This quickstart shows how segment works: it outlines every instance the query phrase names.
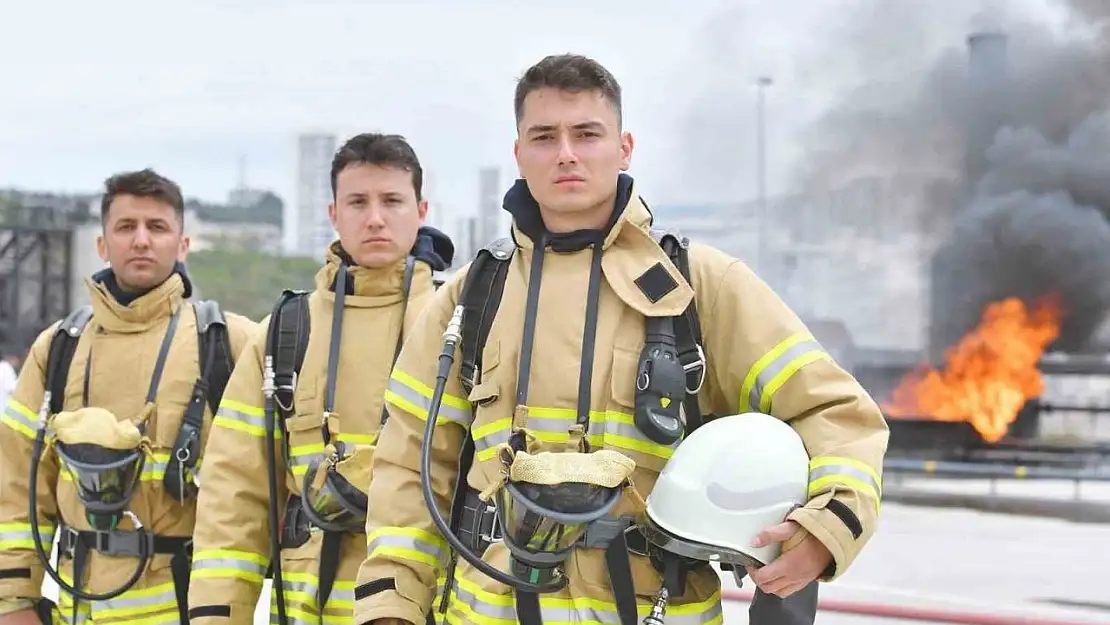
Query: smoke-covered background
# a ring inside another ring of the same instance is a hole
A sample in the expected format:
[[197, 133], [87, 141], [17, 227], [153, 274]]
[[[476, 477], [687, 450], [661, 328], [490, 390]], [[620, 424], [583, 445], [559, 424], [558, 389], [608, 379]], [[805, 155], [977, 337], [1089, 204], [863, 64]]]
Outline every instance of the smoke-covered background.
[[[1046, 19], [1045, 1], [980, 1], [878, 2], [863, 0], [844, 4], [829, 12], [813, 43], [795, 53], [788, 73], [793, 72], [792, 98], [820, 92], [839, 94], [790, 137], [772, 137], [772, 150], [794, 152], [790, 190], [802, 190], [818, 199], [860, 177], [880, 176], [899, 180], [900, 191], [909, 197], [890, 210], [913, 211], [906, 219], [945, 242], [934, 260], [930, 318], [933, 355], [973, 328], [987, 304], [1014, 294], [1028, 300], [1057, 291], [1068, 314], [1056, 348], [1074, 350], [1088, 346], [1110, 310], [1110, 72], [1110, 0], [1047, 0], [1054, 19]], [[745, 88], [750, 102], [752, 90], [736, 67], [721, 67], [738, 79], [694, 99], [683, 127], [688, 179], [734, 181], [749, 147], [719, 140], [722, 135], [743, 135], [753, 128], [735, 111]], [[707, 28], [705, 58], [720, 58], [726, 53], [724, 33], [750, 32], [755, 26], [728, 11]], [[968, 34], [999, 31], [1006, 34], [1004, 62], [996, 67], [988, 49], [981, 67], [969, 64]], [[742, 196], [744, 184], [722, 182]]]
[[[987, 303], [1016, 295], [1029, 302], [1046, 293], [1060, 293], [1067, 317], [1056, 347], [1075, 351], [1087, 345], [1110, 308], [1110, 65], [1110, 45], [1099, 26], [1110, 13], [1110, 1], [1060, 3], [1069, 16], [1061, 24], [1028, 21], [1019, 14], [984, 5], [968, 25], [967, 32], [1005, 32], [1005, 57], [995, 58], [986, 49], [982, 64], [970, 63], [966, 41], [956, 41], [920, 79], [908, 74], [904, 83], [890, 86], [891, 99], [877, 102], [873, 92], [845, 99], [825, 118], [807, 130], [809, 141], [820, 149], [801, 177], [806, 189], [816, 190], [840, 183], [856, 170], [880, 168], [919, 173], [917, 211], [920, 228], [952, 233], [935, 257], [931, 313], [933, 350], [952, 344], [977, 323]], [[859, 14], [857, 41], [871, 41], [878, 31], [906, 32], [892, 26], [929, 20], [919, 14], [935, 11], [928, 3], [875, 3], [875, 10]]]

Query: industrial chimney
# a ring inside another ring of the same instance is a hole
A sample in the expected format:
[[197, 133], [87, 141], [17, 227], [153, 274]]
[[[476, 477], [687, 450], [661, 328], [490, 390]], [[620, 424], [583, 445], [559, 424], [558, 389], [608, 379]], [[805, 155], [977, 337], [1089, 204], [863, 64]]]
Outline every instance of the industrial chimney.
[[[960, 206], [970, 205], [977, 183], [988, 171], [986, 152], [993, 143], [996, 132], [1009, 121], [1007, 35], [999, 32], [978, 32], [967, 36], [968, 56], [966, 115], [966, 137], [963, 198], [953, 210], [958, 211]], [[961, 304], [958, 300], [972, 295], [959, 292], [955, 287], [959, 282], [959, 275], [967, 269], [954, 263], [954, 256], [947, 251], [948, 242], [936, 252], [930, 267], [930, 314], [928, 333], [928, 358], [934, 366], [943, 366], [945, 349], [949, 347], [978, 322], [978, 317], [958, 317], [957, 312], [967, 315], [974, 307]]]
[[965, 170], [967, 188], [970, 192], [987, 171], [986, 151], [992, 145], [997, 131], [1009, 121], [1008, 106], [1009, 99], [1008, 86], [1007, 35], [999, 32], [981, 32], [969, 35], [967, 39], [968, 51], [968, 87]]

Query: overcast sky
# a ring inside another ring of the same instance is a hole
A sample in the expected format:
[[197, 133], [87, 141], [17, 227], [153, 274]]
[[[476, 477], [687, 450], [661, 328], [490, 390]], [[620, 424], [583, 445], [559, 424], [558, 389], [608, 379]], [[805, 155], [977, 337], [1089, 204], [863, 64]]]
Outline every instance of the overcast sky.
[[[770, 73], [776, 81], [766, 95], [771, 192], [788, 187], [790, 174], [806, 151], [791, 137], [855, 87], [873, 80], [893, 80], [943, 47], [960, 46], [980, 1], [928, 0], [931, 11], [912, 11], [912, 20], [889, 19], [890, 36], [878, 42], [853, 41], [853, 27], [878, 5], [915, 7], [925, 0], [644, 0], [637, 2], [498, 0], [327, 0], [189, 0], [180, 2], [4, 0], [0, 12], [0, 187], [93, 191], [109, 173], [150, 165], [180, 181], [189, 195], [219, 201], [236, 182], [240, 156], [246, 157], [248, 184], [273, 189], [291, 201], [295, 134], [320, 129], [344, 136], [366, 130], [398, 132], [410, 137], [431, 176], [434, 195], [455, 210], [470, 212], [477, 193], [476, 169], [495, 164], [514, 176], [512, 98], [513, 82], [523, 69], [546, 54], [571, 51], [591, 55], [610, 67], [625, 88], [625, 123], [638, 139], [631, 172], [655, 203], [753, 195], [755, 187], [755, 77]], [[1008, 5], [1042, 4], [1050, 0], [1009, 0]], [[905, 68], [890, 67], [891, 57], [909, 59]]]

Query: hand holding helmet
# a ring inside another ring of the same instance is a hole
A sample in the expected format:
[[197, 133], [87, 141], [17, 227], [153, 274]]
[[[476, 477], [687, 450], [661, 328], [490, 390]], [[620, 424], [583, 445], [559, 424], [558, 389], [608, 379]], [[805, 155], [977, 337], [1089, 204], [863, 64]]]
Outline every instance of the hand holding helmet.
[[758, 547], [774, 543], [781, 543], [782, 555], [773, 562], [760, 568], [747, 566], [747, 573], [760, 589], [767, 593], [784, 598], [800, 590], [823, 574], [833, 560], [831, 552], [818, 540], [794, 521], [786, 521], [763, 530], [753, 539], [753, 546]]
[[[804, 505], [808, 499], [809, 455], [800, 437], [792, 427], [771, 415], [759, 413], [746, 413], [713, 419], [693, 431], [679, 446], [660, 474], [638, 523], [640, 530], [656, 549], [665, 568], [679, 569], [691, 562], [713, 562], [732, 567], [735, 573], [743, 567], [754, 570], [776, 561], [782, 553], [782, 545], [776, 540], [781, 530], [757, 541], [767, 528], [780, 526], [791, 511]], [[668, 596], [681, 594], [681, 588], [664, 584], [651, 619], [662, 619]], [[666, 570], [663, 579], [675, 579]]]

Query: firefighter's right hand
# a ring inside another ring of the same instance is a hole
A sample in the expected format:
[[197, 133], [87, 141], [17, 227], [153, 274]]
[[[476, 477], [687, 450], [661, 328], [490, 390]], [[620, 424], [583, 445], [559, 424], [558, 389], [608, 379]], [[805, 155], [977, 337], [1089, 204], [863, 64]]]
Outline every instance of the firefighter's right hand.
[[34, 609], [25, 609], [0, 616], [0, 625], [43, 625], [37, 613]]

